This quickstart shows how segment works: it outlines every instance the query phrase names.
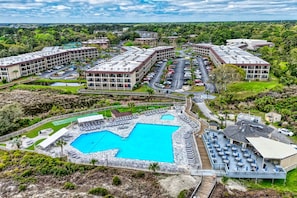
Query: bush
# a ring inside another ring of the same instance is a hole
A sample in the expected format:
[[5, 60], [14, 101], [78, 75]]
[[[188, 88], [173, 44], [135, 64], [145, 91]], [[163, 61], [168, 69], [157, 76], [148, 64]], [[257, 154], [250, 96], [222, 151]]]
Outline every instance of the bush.
[[20, 175], [23, 177], [27, 177], [31, 176], [33, 172], [31, 171], [33, 170], [28, 169], [30, 170], [26, 170]]
[[178, 197], [176, 198], [186, 198], [188, 193], [188, 190], [182, 190], [178, 195]]
[[120, 186], [122, 182], [121, 181], [119, 177], [118, 176], [114, 176], [112, 182], [112, 184], [118, 186], [119, 184]]
[[115, 197], [109, 194], [103, 197], [106, 198], [113, 198]]
[[224, 185], [228, 180], [229, 178], [225, 176], [223, 176], [221, 180]]
[[63, 188], [69, 190], [74, 190], [76, 188], [75, 184], [74, 184], [70, 182], [65, 182]]
[[142, 171], [138, 171], [132, 175], [132, 177], [137, 178], [144, 178], [145, 177], [145, 173]]
[[90, 189], [88, 193], [91, 194], [96, 195], [105, 196], [109, 194], [108, 190], [104, 188], [99, 187], [97, 188]]
[[19, 192], [24, 191], [27, 189], [26, 185], [19, 185], [18, 190], [19, 188]]

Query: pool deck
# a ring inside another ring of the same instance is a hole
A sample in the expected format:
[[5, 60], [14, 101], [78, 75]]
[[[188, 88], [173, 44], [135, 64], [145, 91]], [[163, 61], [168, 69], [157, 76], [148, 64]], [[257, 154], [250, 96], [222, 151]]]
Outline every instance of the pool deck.
[[[82, 134], [90, 133], [100, 131], [107, 130], [122, 137], [128, 137], [137, 123], [169, 125], [180, 126], [180, 128], [172, 135], [174, 156], [174, 163], [158, 162], [161, 172], [174, 173], [189, 173], [193, 169], [197, 170], [201, 165], [198, 149], [195, 143], [193, 132], [193, 127], [197, 127], [200, 125], [191, 121], [179, 108], [171, 110], [165, 109], [150, 110], [142, 114], [135, 115], [127, 120], [123, 118], [119, 119], [106, 119], [102, 125], [95, 130], [87, 131], [81, 131], [77, 125], [73, 125], [69, 130], [66, 135], [62, 137], [67, 143], [64, 147], [64, 153], [67, 154], [69, 161], [77, 163], [81, 163], [90, 164], [91, 159], [96, 159], [98, 165], [138, 169], [143, 169], [147, 170], [152, 161], [130, 159], [118, 158], [114, 156], [118, 153], [116, 149], [86, 154], [82, 153], [70, 145], [74, 140]], [[53, 145], [44, 150], [38, 149], [41, 152], [54, 157], [60, 156], [60, 148]], [[174, 120], [164, 120], [160, 119], [163, 114], [170, 114], [174, 116]]]

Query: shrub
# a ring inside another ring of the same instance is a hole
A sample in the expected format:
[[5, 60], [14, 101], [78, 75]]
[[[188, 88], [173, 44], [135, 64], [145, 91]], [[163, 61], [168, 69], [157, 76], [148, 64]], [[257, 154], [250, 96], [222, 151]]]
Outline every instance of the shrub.
[[122, 182], [121, 181], [119, 177], [118, 176], [114, 176], [112, 182], [112, 184], [118, 186], [119, 184], [120, 186]]
[[142, 171], [138, 171], [132, 175], [132, 177], [137, 178], [144, 178], [145, 177], [145, 173]]
[[19, 188], [19, 192], [24, 191], [27, 189], [26, 185], [19, 185], [18, 190]]
[[223, 175], [221, 182], [222, 180], [223, 185], [224, 184], [228, 181], [228, 177], [224, 176]]
[[63, 188], [69, 190], [74, 190], [76, 188], [75, 184], [74, 184], [70, 182], [65, 182]]
[[103, 197], [106, 198], [113, 198], [115, 197], [109, 194]]
[[188, 190], [184, 189], [186, 190], [183, 190], [179, 193], [177, 198], [186, 198], [188, 193]]
[[23, 177], [27, 177], [31, 176], [33, 172], [32, 171], [30, 168], [29, 170], [25, 170], [21, 175]]
[[108, 195], [109, 193], [107, 189], [99, 187], [91, 189], [90, 189], [88, 193], [90, 194], [104, 196]]
[[105, 172], [107, 169], [108, 168], [104, 166], [100, 166], [96, 169], [101, 172]]

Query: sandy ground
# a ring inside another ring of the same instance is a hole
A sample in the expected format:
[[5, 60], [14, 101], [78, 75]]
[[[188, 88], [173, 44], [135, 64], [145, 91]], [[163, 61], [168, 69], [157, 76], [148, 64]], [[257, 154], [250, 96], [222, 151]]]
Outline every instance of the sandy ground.
[[177, 176], [172, 176], [161, 180], [159, 181], [161, 186], [168, 191], [168, 192], [171, 197], [177, 197], [180, 192], [181, 191], [185, 189], [195, 188], [198, 183], [201, 179], [200, 177], [193, 177], [189, 175], [175, 175]]

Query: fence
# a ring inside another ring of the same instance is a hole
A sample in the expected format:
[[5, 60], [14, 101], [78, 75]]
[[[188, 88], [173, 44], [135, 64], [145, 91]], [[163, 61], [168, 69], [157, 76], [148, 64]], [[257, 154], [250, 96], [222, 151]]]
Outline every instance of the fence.
[[[38, 127], [43, 125], [43, 124], [57, 120], [68, 118], [85, 114], [92, 113], [100, 111], [108, 110], [123, 107], [127, 107], [127, 105], [119, 105], [117, 106], [113, 106], [98, 108], [95, 109], [78, 112], [71, 113], [47, 118], [33, 125], [28, 127], [6, 135], [2, 136], [0, 136], [0, 141], [3, 141], [8, 140], [13, 137], [21, 135]], [[144, 103], [134, 105], [136, 106], [150, 106], [169, 105], [173, 105], [180, 104], [184, 105], [184, 103], [168, 102], [160, 102], [158, 103]]]

